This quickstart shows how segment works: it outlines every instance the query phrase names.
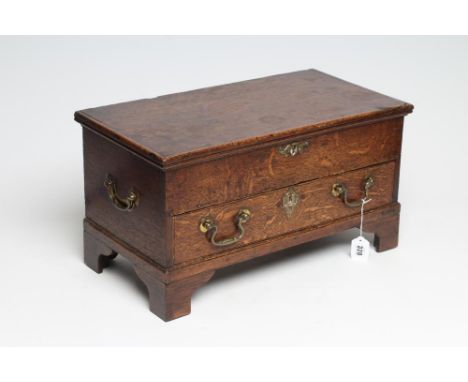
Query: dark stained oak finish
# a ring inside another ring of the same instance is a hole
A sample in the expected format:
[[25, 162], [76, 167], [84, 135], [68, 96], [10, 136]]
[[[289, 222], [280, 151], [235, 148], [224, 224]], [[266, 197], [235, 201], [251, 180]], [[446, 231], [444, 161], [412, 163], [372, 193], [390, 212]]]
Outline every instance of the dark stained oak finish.
[[[83, 131], [84, 153], [85, 194], [86, 216], [102, 226], [111, 227], [113, 232], [128, 243], [137, 248], [150, 258], [163, 265], [169, 265], [170, 259], [167, 255], [171, 237], [167, 233], [165, 206], [164, 173], [148, 162], [142, 159], [133, 153], [113, 143], [108, 139], [85, 127]], [[122, 198], [127, 195], [131, 188], [134, 188], [139, 195], [140, 202], [134, 211], [128, 212], [117, 210], [110, 201], [104, 183], [107, 175], [112, 175], [117, 181], [117, 191]], [[168, 219], [169, 225], [172, 219]]]
[[199, 273], [183, 279], [167, 284], [160, 281], [156, 274], [149, 269], [142, 269], [136, 265], [135, 271], [139, 277], [145, 284], [148, 290], [149, 296], [150, 310], [165, 321], [169, 321], [188, 314], [191, 312], [191, 298], [194, 291], [207, 282], [213, 275], [215, 271], [210, 271]]
[[[83, 127], [86, 218], [84, 222], [84, 260], [90, 268], [99, 273], [119, 254], [127, 258], [148, 290], [151, 311], [166, 321], [190, 314], [193, 292], [208, 281], [217, 269], [359, 226], [359, 207], [350, 208], [330, 193], [333, 183], [346, 184], [351, 200], [362, 198], [363, 179], [370, 174], [375, 182], [369, 194], [373, 201], [366, 205], [364, 231], [375, 233], [374, 244], [378, 252], [396, 247], [398, 243], [399, 215], [398, 190], [403, 117], [412, 111], [413, 106], [313, 70], [308, 70], [231, 84], [75, 112], [75, 118]], [[210, 233], [199, 232], [201, 218], [210, 216], [218, 226], [217, 240], [236, 236], [235, 216], [242, 207], [251, 210], [251, 219], [244, 224], [245, 234], [238, 242], [218, 248], [209, 241]], [[298, 195], [297, 205], [289, 216], [285, 211], [283, 197], [291, 189]], [[290, 156], [284, 155], [295, 143], [308, 143]], [[106, 181], [110, 175], [116, 186], [114, 191]]]
[[85, 110], [75, 113], [76, 120], [101, 132], [161, 165], [168, 165], [221, 152], [225, 152], [274, 140], [308, 133], [335, 126], [361, 122], [391, 116], [404, 115], [411, 111], [413, 106], [312, 69], [302, 71], [164, 96]]
[[[366, 206], [368, 210], [392, 203], [395, 162], [390, 162], [385, 164], [345, 173], [341, 175], [327, 177], [294, 186], [293, 190], [299, 195], [299, 201], [289, 218], [283, 207], [282, 201], [284, 194], [288, 192], [289, 188], [284, 188], [258, 195], [249, 199], [244, 199], [180, 215], [175, 217], [174, 230], [175, 235], [174, 246], [175, 264], [180, 263], [205, 255], [225, 251], [231, 247], [238, 247], [308, 227], [326, 223], [346, 216], [360, 213], [360, 207], [351, 208], [344, 205], [341, 199], [332, 196], [331, 191], [333, 183], [343, 183], [348, 187], [350, 199], [359, 199], [363, 197], [363, 179], [370, 174], [375, 182], [369, 193], [371, 200]], [[252, 217], [245, 225], [245, 234], [243, 239], [230, 247], [214, 247], [199, 230], [199, 222], [205, 216], [212, 216], [218, 224], [220, 237], [230, 237], [236, 234], [234, 221], [238, 211], [243, 208], [248, 208], [252, 213]]]
[[398, 244], [399, 222], [399, 213], [391, 216], [385, 217], [381, 219], [377, 222], [373, 224], [371, 231], [375, 233], [374, 241], [374, 245], [378, 253], [387, 250], [395, 248]]
[[109, 266], [112, 260], [117, 256], [117, 252], [112, 249], [99, 240], [95, 238], [88, 233], [84, 231], [84, 261], [86, 265], [92, 269], [97, 273], [102, 273], [103, 269]]
[[[161, 282], [160, 272], [157, 267], [152, 267], [147, 264], [141, 265], [141, 260], [132, 262], [135, 272], [148, 289], [150, 310], [164, 320], [169, 321], [190, 313], [191, 307], [191, 299], [193, 292], [209, 280], [213, 276], [214, 271], [210, 270], [168, 283]], [[117, 252], [97, 238], [86, 231], [84, 233], [84, 252], [85, 263], [97, 273], [101, 273], [103, 269], [110, 265], [110, 262], [117, 256]]]
[[[315, 227], [309, 227], [247, 246], [231, 249], [225, 252], [217, 253], [184, 263], [165, 268], [149, 260], [139, 251], [121, 240], [106, 229], [87, 219], [84, 220], [84, 230], [120, 254], [126, 257], [134, 264], [146, 269], [167, 285], [199, 273], [219, 269], [260, 256], [262, 256], [324, 237], [329, 236], [348, 229], [360, 227], [360, 215], [351, 215], [326, 224], [321, 224]], [[395, 247], [390, 245], [386, 248], [379, 247], [381, 241], [397, 243], [393, 235], [398, 231], [398, 218], [400, 211], [400, 204], [396, 202], [385, 206], [365, 212], [364, 225], [364, 232], [375, 233], [374, 242], [377, 253]]]
[[[233, 200], [317, 178], [361, 168], [396, 159], [400, 156], [403, 118], [397, 118], [376, 123], [335, 130], [325, 133], [297, 137], [271, 146], [224, 158], [200, 163], [167, 172], [167, 207], [174, 215], [211, 205]], [[309, 143], [302, 153], [292, 157], [285, 157], [278, 152], [280, 148], [291, 142], [305, 142]]]

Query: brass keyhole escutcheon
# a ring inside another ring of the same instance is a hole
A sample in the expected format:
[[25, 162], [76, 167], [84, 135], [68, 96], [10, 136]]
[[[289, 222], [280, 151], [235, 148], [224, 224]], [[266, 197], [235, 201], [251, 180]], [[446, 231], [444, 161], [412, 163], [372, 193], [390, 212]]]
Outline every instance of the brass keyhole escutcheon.
[[299, 194], [298, 194], [294, 188], [290, 187], [287, 192], [283, 195], [282, 202], [282, 206], [288, 218], [290, 218], [293, 214], [295, 209], [299, 202], [300, 198]]
[[293, 157], [302, 153], [309, 146], [309, 142], [307, 141], [303, 141], [299, 142], [292, 142], [286, 145], [282, 146], [281, 145], [278, 149], [279, 154], [280, 154], [285, 157]]

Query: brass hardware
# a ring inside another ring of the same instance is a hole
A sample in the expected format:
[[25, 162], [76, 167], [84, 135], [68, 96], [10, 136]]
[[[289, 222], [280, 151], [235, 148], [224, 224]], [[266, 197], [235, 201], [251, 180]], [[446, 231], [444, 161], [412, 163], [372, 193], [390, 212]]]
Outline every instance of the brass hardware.
[[[362, 206], [362, 200], [350, 201], [348, 200], [347, 195], [348, 191], [345, 185], [340, 183], [335, 183], [332, 187], [331, 193], [335, 197], [340, 197], [346, 206], [353, 208]], [[364, 186], [365, 198], [367, 198], [369, 189], [374, 185], [374, 181], [371, 176], [367, 176], [364, 180]]]
[[237, 228], [239, 232], [236, 236], [217, 241], [216, 240], [216, 236], [218, 227], [215, 221], [212, 217], [208, 216], [204, 217], [200, 220], [199, 229], [202, 233], [207, 233], [209, 239], [212, 244], [216, 246], [226, 246], [231, 245], [239, 241], [243, 238], [244, 234], [244, 229], [243, 225], [250, 220], [251, 216], [251, 211], [248, 209], [241, 209], [238, 213], [235, 220]]
[[293, 213], [295, 208], [299, 202], [300, 198], [298, 193], [296, 192], [294, 188], [290, 187], [287, 192], [283, 195], [282, 202], [283, 209], [284, 209], [288, 218], [290, 218], [291, 217]]
[[282, 156], [289, 157], [293, 157], [303, 152], [305, 148], [309, 147], [309, 142], [307, 141], [304, 141], [300, 142], [293, 142], [288, 144], [284, 146], [279, 146], [278, 151]]
[[124, 211], [132, 211], [138, 204], [138, 195], [132, 188], [126, 198], [120, 198], [117, 194], [117, 183], [115, 179], [110, 175], [108, 175], [105, 180], [104, 185], [107, 190], [109, 198], [114, 206], [118, 209]]

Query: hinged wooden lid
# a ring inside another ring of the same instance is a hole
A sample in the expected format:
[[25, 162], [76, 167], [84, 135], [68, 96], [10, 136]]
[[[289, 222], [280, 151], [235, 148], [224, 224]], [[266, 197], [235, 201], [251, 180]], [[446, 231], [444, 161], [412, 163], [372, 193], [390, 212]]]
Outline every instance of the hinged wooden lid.
[[75, 113], [75, 120], [120, 143], [151, 160], [162, 167], [169, 167], [178, 163], [215, 154], [223, 153], [258, 144], [305, 134], [326, 128], [410, 113], [414, 107], [409, 104], [380, 94], [344, 81], [315, 70], [307, 70], [236, 83], [130, 102], [83, 110]]

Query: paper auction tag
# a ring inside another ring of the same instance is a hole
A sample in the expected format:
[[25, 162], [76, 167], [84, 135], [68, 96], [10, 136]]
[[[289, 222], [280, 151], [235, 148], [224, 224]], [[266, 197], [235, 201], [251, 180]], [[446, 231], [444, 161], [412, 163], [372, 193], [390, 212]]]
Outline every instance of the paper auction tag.
[[360, 232], [358, 237], [352, 240], [351, 247], [350, 256], [352, 260], [367, 261], [369, 256], [370, 248], [370, 244], [368, 240], [363, 237], [363, 227], [364, 209], [364, 205], [372, 199], [365, 198], [361, 200], [362, 204], [361, 205], [360, 228]]
[[353, 260], [367, 261], [369, 255], [370, 249], [370, 244], [368, 240], [361, 236], [358, 237], [352, 240], [351, 245], [351, 251], [350, 255]]

